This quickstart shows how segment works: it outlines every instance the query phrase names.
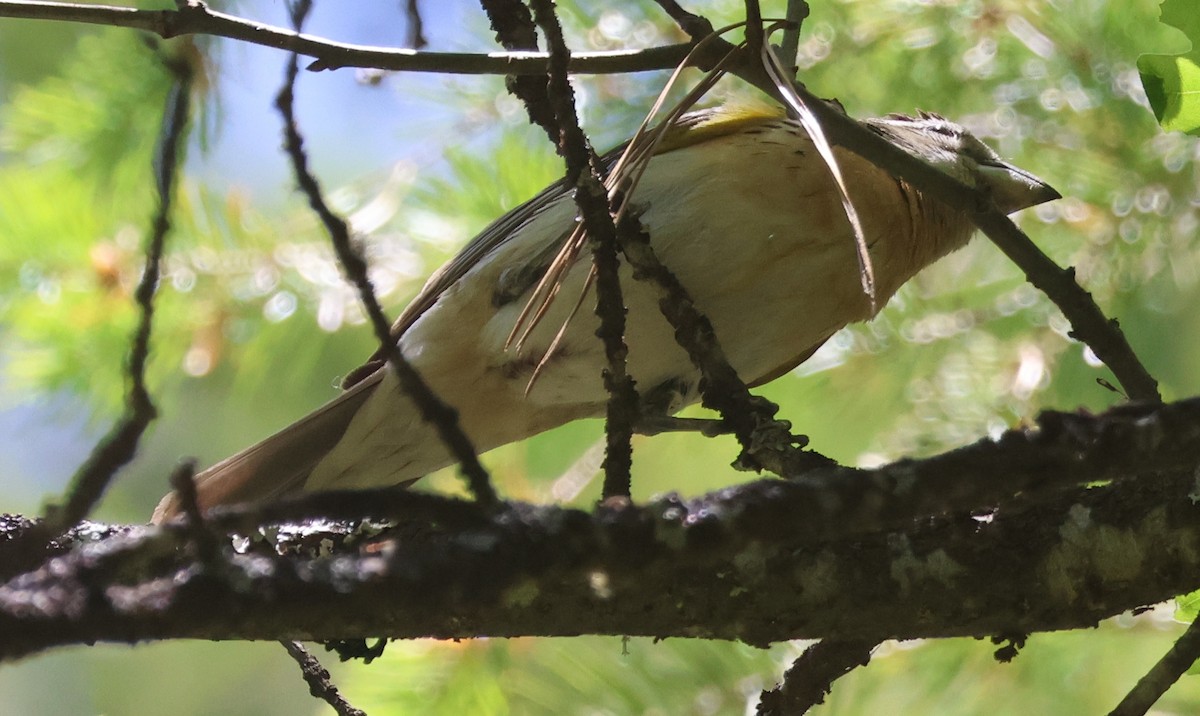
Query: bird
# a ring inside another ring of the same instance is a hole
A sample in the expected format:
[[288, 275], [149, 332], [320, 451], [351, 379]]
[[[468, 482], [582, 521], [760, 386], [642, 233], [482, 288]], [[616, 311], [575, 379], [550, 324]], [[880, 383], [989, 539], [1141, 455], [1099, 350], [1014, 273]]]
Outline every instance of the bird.
[[[833, 152], [863, 231], [857, 239], [833, 177], [802, 125], [779, 109], [725, 106], [685, 113], [666, 131], [629, 199], [660, 261], [673, 272], [711, 324], [731, 366], [749, 387], [760, 386], [794, 369], [846, 324], [871, 319], [901, 286], [923, 268], [967, 244], [975, 229], [969, 217], [844, 148]], [[558, 296], [513, 345], [514, 327], [523, 322], [530, 297], [579, 219], [572, 191], [561, 180], [493, 222], [434, 274], [396, 320], [392, 334], [403, 356], [443, 400], [457, 410], [461, 427], [480, 453], [575, 420], [603, 415], [608, 395], [601, 380], [606, 361], [595, 314], [575, 307], [589, 280], [590, 260], [578, 260], [557, 278]], [[200, 507], [266, 500], [294, 492], [404, 485], [453, 462], [453, 458], [378, 354], [346, 380], [343, 392], [322, 407], [257, 444], [200, 472], [195, 481]], [[983, 192], [1006, 214], [1061, 197], [1049, 184], [1011, 164], [961, 126], [935, 113], [863, 119], [860, 124], [913, 156]], [[627, 371], [642, 394], [667, 395], [658, 408], [669, 414], [698, 401], [700, 377], [658, 307], [656, 290], [623, 265], [619, 272], [626, 316]], [[162, 499], [151, 521], [162, 523], [182, 510], [174, 491]], [[866, 292], [860, 272], [859, 240], [865, 243], [875, 286]], [[606, 166], [614, 165], [620, 148], [602, 158]]]

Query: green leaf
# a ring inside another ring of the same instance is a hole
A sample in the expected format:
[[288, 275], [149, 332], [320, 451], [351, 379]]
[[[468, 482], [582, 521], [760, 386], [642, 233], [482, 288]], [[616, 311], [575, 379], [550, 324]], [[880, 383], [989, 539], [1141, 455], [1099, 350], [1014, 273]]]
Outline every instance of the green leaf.
[[1176, 597], [1176, 609], [1175, 616], [1178, 620], [1190, 623], [1195, 620], [1200, 611], [1200, 591], [1198, 591]]
[[1164, 0], [1161, 9], [1161, 22], [1179, 28], [1189, 38], [1193, 49], [1190, 53], [1176, 55], [1146, 54], [1139, 57], [1137, 64], [1148, 99], [1158, 121], [1165, 129], [1200, 136], [1200, 48], [1200, 12], [1196, 0]]

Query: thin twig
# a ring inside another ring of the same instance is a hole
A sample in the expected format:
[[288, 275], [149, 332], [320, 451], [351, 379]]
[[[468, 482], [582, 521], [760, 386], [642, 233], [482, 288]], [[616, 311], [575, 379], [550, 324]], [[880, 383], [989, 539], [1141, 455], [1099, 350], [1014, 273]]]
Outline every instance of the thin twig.
[[567, 165], [566, 183], [575, 187], [574, 197], [581, 215], [592, 253], [597, 297], [595, 312], [600, 319], [599, 337], [603, 341], [607, 365], [602, 377], [609, 396], [606, 413], [606, 453], [604, 462], [605, 476], [602, 494], [604, 498], [630, 496], [633, 425], [638, 415], [638, 396], [626, 364], [628, 350], [625, 340], [625, 309], [619, 277], [618, 240], [607, 192], [600, 174], [600, 163], [580, 126], [574, 104], [574, 93], [568, 78], [569, 53], [551, 0], [532, 0], [535, 21], [541, 29], [550, 50], [551, 59], [549, 89], [559, 136], [558, 148]]
[[1092, 351], [1111, 370], [1130, 399], [1158, 403], [1163, 402], [1157, 381], [1148, 371], [1128, 342], [1116, 319], [1108, 319], [1089, 293], [1077, 283], [1074, 268], [1061, 268], [1047, 256], [1003, 213], [990, 205], [972, 217], [979, 229], [1011, 260], [1023, 271], [1028, 281], [1043, 292], [1060, 309], [1071, 324], [1070, 336], [1088, 345]]
[[712, 23], [702, 16], [685, 11], [675, 0], [654, 0], [658, 5], [677, 23], [684, 32], [694, 39], [698, 40], [712, 34], [713, 28]]
[[1168, 689], [1179, 680], [1190, 667], [1200, 659], [1200, 620], [1195, 620], [1164, 655], [1108, 715], [1111, 716], [1141, 716], [1149, 712], [1151, 708]]
[[[401, 387], [417, 406], [424, 420], [435, 428], [440, 438], [458, 463], [472, 493], [477, 500], [486, 505], [496, 504], [497, 499], [488, 474], [479, 461], [474, 446], [462, 430], [455, 410], [441, 400], [402, 355], [370, 281], [366, 262], [353, 245], [347, 223], [327, 206], [318, 182], [308, 169], [306, 156], [294, 112], [294, 86], [299, 71], [296, 57], [294, 53], [288, 63], [284, 85], [277, 96], [276, 105], [285, 121], [285, 149], [291, 160], [298, 184], [326, 228], [340, 262], [349, 280], [357, 289], [382, 351], [395, 373]], [[294, 21], [300, 26], [311, 0], [300, 0], [293, 8]]]
[[[166, 38], [195, 34], [217, 36], [289, 51], [316, 59], [306, 68], [313, 71], [350, 67], [372, 68], [393, 71], [494, 75], [545, 75], [549, 55], [540, 52], [480, 53], [439, 53], [344, 43], [308, 35], [212, 10], [197, 0], [178, 10], [146, 10], [118, 6], [90, 5], [32, 0], [0, 0], [0, 17], [64, 21], [139, 29]], [[591, 53], [572, 56], [569, 70], [574, 74], [612, 74], [672, 68], [686, 55], [692, 45], [684, 43], [650, 49]]]
[[[510, 51], [536, 51], [538, 47], [537, 29], [530, 9], [522, 0], [480, 0], [482, 6], [501, 46]], [[558, 134], [555, 111], [550, 100], [546, 75], [542, 73], [535, 75], [510, 74], [505, 79], [506, 87], [511, 94], [522, 102], [532, 123], [542, 128], [551, 142], [557, 146]]]
[[788, 24], [783, 31], [779, 49], [779, 57], [794, 74], [798, 52], [799, 42], [803, 21], [809, 16], [810, 9], [806, 0], [788, 0], [785, 18]]
[[119, 469], [133, 458], [142, 435], [157, 413], [145, 384], [145, 369], [149, 354], [154, 311], [153, 301], [158, 287], [166, 236], [170, 228], [173, 190], [178, 177], [179, 161], [188, 118], [192, 76], [192, 67], [183, 61], [165, 63], [175, 78], [168, 96], [163, 116], [161, 138], [155, 154], [154, 177], [158, 195], [158, 204], [146, 242], [146, 258], [143, 273], [135, 293], [135, 299], [141, 313], [133, 339], [127, 371], [129, 384], [125, 412], [120, 421], [95, 448], [73, 478], [65, 504], [47, 508], [46, 528], [56, 534], [85, 518], [92, 510]]
[[621, 251], [634, 269], [635, 278], [648, 281], [659, 289], [659, 309], [673, 328], [676, 341], [688, 354], [690, 360], [702, 375], [701, 389], [702, 405], [719, 413], [742, 447], [742, 452], [735, 464], [746, 469], [766, 469], [778, 475], [796, 477], [809, 470], [833, 466], [833, 461], [815, 452], [801, 450], [807, 440], [790, 433], [790, 423], [773, 419], [779, 407], [765, 399], [753, 395], [729, 362], [710, 321], [696, 306], [690, 294], [674, 274], [658, 259], [647, 236], [622, 227]]
[[339, 716], [366, 716], [365, 712], [352, 706], [339, 692], [338, 688], [331, 681], [330, 673], [321, 664], [318, 659], [300, 643], [295, 641], [279, 640], [285, 649], [301, 668], [302, 675], [309, 687], [311, 695], [329, 704]]
[[831, 691], [833, 682], [859, 666], [864, 666], [869, 662], [872, 650], [878, 643], [872, 640], [847, 640], [825, 639], [807, 648], [792, 664], [783, 677], [782, 683], [774, 689], [763, 691], [756, 713], [760, 716], [799, 716], [824, 701], [824, 697]]
[[189, 523], [196, 524], [202, 523], [203, 517], [198, 498], [198, 494], [194, 479], [195, 471], [195, 460], [185, 458], [170, 475], [169, 482], [179, 497], [182, 513], [187, 516]]
[[748, 50], [751, 54], [756, 55], [761, 53], [761, 49], [765, 41], [762, 13], [758, 0], [743, 0], [746, 11], [745, 37]]
[[169, 482], [179, 499], [183, 512], [186, 516], [186, 526], [196, 545], [201, 563], [208, 565], [214, 564], [219, 554], [219, 547], [216, 533], [208, 529], [200, 506], [195, 479], [195, 460], [188, 459], [181, 462], [171, 475]]
[[414, 49], [420, 49], [427, 46], [428, 42], [423, 32], [424, 25], [418, 4], [418, 0], [406, 0], [406, 13], [408, 20], [408, 44]]

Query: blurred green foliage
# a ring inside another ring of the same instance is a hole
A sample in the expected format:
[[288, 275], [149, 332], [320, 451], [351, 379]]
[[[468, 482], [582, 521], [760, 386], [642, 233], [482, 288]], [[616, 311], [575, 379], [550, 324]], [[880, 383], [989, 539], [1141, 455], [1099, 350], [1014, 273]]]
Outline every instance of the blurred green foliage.
[[[1067, 198], [1019, 218], [1036, 242], [1077, 276], [1122, 326], [1169, 398], [1195, 394], [1200, 383], [1200, 287], [1198, 142], [1159, 128], [1140, 85], [1138, 56], [1178, 46], [1178, 32], [1160, 23], [1154, 0], [972, 0], [941, 2], [841, 0], [814, 4], [800, 43], [800, 77], [819, 94], [838, 98], [856, 117], [927, 108], [961, 121], [1005, 155], [1056, 185]], [[143, 236], [154, 202], [149, 164], [169, 79], [157, 53], [196, 51], [184, 42], [152, 47], [128, 31], [86, 31], [55, 66], [31, 66], [3, 54], [7, 101], [0, 109], [0, 323], [6, 401], [64, 392], [101, 422], [118, 407]], [[344, 286], [317, 224], [297, 200], [261, 210], [235, 188], [217, 188], [184, 176], [159, 301], [150, 379], [164, 412], [143, 456], [106, 505], [109, 516], [136, 520], [148, 512], [176, 455], [197, 454], [207, 462], [243, 446], [333, 395], [334, 379], [372, 349], [352, 292]], [[1102, 409], [1121, 399], [1095, 381], [1113, 377], [1074, 341], [1062, 316], [986, 241], [980, 240], [912, 281], [876, 321], [841, 332], [814, 360], [764, 390], [817, 449], [847, 463], [868, 464], [955, 447], [1027, 420], [1045, 407]], [[765, 652], [723, 643], [582, 638], [394, 644], [376, 665], [335, 668], [336, 679], [354, 703], [380, 713], [736, 714], [779, 674], [801, 645], [783, 644]], [[427, 100], [455, 111], [458, 141], [424, 150], [420, 167], [409, 156], [330, 193], [335, 204], [365, 236], [376, 284], [394, 309], [471, 234], [557, 177], [560, 162], [499, 83], [451, 79]], [[1170, 643], [1170, 618], [1159, 612], [1085, 633], [1036, 635], [1013, 664], [995, 664], [990, 644], [962, 640], [886, 646], [871, 665], [840, 682], [822, 713], [1095, 713], [1110, 708]], [[318, 713], [316, 702], [238, 696], [303, 691], [279, 676], [290, 669], [281, 651], [237, 644], [197, 649], [167, 644], [132, 653], [113, 648], [35, 660], [0, 676], [5, 695], [49, 668], [62, 686], [25, 712], [74, 710], [134, 713], [170, 697], [174, 713]], [[596, 497], [598, 421], [585, 421], [492, 453], [487, 459], [506, 495], [589, 505]], [[671, 490], [694, 494], [747, 478], [726, 466], [736, 453], [731, 440], [669, 434], [635, 443], [635, 497]], [[681, 39], [653, 4], [562, 2], [572, 46], [580, 50], [652, 45]], [[583, 115], [597, 147], [613, 146], [632, 132], [666, 76], [660, 72], [577, 79]], [[212, 108], [236, 71], [237, 53], [227, 53], [202, 87], [199, 106]], [[477, 46], [491, 34], [477, 15], [436, 42]], [[1173, 689], [1161, 706], [1180, 714], [1200, 709], [1200, 693], [1190, 680]], [[689, 2], [719, 25], [740, 19], [741, 1]], [[461, 489], [448, 471], [425, 482], [425, 489]], [[30, 35], [63, 39], [61, 26], [23, 25]], [[731, 80], [721, 85], [713, 101], [750, 92]], [[336, 145], [336, 138], [312, 138], [313, 147]]]

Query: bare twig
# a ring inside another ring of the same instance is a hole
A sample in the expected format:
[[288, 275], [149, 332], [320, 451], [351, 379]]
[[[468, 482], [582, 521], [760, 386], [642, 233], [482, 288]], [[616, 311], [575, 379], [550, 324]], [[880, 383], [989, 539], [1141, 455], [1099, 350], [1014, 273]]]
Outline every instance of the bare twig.
[[[189, 0], [186, 6], [178, 10], [143, 10], [129, 7], [92, 5], [32, 0], [0, 0], [0, 17], [64, 21], [132, 28], [152, 33], [164, 38], [193, 34], [217, 36], [290, 51], [316, 59], [307, 69], [322, 70], [350, 67], [374, 68], [379, 70], [485, 75], [544, 74], [548, 65], [548, 54], [539, 52], [479, 53], [437, 53], [342, 43], [307, 35], [212, 10], [198, 0]], [[622, 73], [674, 67], [688, 52], [690, 43], [643, 50], [601, 52], [573, 56], [570, 65], [571, 73], [596, 74]]]
[[132, 344], [127, 371], [129, 384], [125, 412], [119, 423], [96, 447], [74, 477], [64, 505], [50, 507], [47, 512], [45, 527], [55, 534], [77, 523], [89, 514], [119, 469], [133, 458], [142, 434], [157, 414], [145, 384], [145, 369], [149, 354], [154, 310], [153, 301], [158, 285], [166, 236], [170, 228], [173, 189], [177, 178], [182, 145], [189, 114], [192, 68], [184, 61], [166, 62], [175, 79], [167, 99], [162, 122], [161, 138], [155, 154], [154, 177], [158, 195], [158, 204], [146, 243], [146, 259], [142, 277], [134, 295], [141, 314]]
[[1108, 366], [1130, 399], [1157, 403], [1162, 400], [1156, 379], [1150, 374], [1128, 342], [1116, 319], [1108, 319], [1089, 293], [1077, 283], [1074, 268], [1062, 269], [1041, 251], [1009, 218], [990, 205], [973, 216], [974, 223], [1023, 271], [1028, 281], [1043, 292], [1061, 310], [1072, 326], [1070, 336], [1083, 342]]
[[1184, 674], [1200, 657], [1200, 620], [1195, 620], [1164, 655], [1108, 715], [1111, 716], [1142, 716], [1147, 713], [1166, 691], [1180, 679]]
[[808, 17], [810, 10], [808, 4], [805, 0], [788, 0], [785, 18], [788, 24], [783, 31], [779, 49], [779, 57], [794, 74], [802, 25], [803, 21]]
[[[329, 233], [335, 252], [349, 279], [357, 289], [382, 350], [403, 389], [418, 407], [424, 420], [433, 425], [441, 439], [459, 464], [470, 489], [477, 500], [490, 506], [497, 500], [488, 475], [479, 460], [473, 445], [461, 428], [455, 410], [440, 399], [402, 355], [369, 279], [366, 262], [352, 244], [348, 225], [325, 202], [318, 182], [308, 169], [306, 156], [294, 113], [294, 87], [298, 72], [297, 56], [293, 54], [289, 61], [284, 85], [277, 96], [276, 105], [285, 121], [285, 149], [291, 159], [298, 184]], [[310, 4], [309, 0], [301, 0], [293, 8], [295, 23], [300, 26]]]
[[427, 46], [428, 42], [423, 32], [424, 26], [422, 16], [419, 9], [418, 0], [406, 0], [406, 13], [408, 20], [408, 44], [414, 49], [420, 49]]
[[705, 17], [685, 11], [675, 0], [654, 0], [658, 5], [677, 23], [684, 32], [694, 39], [698, 40], [712, 34], [713, 30], [712, 24]]
[[597, 296], [596, 313], [600, 319], [599, 337], [603, 341], [607, 364], [603, 377], [607, 391], [605, 477], [602, 494], [604, 498], [630, 496], [633, 426], [638, 414], [638, 395], [626, 366], [628, 350], [625, 340], [625, 308], [619, 278], [618, 240], [607, 192], [600, 174], [600, 163], [580, 126], [574, 104], [574, 93], [568, 78], [569, 51], [565, 43], [552, 0], [532, 0], [535, 20], [545, 36], [551, 55], [549, 87], [559, 137], [558, 148], [567, 165], [567, 184], [575, 187], [574, 195], [592, 251]]
[[201, 562], [207, 565], [213, 565], [219, 553], [217, 534], [208, 529], [200, 507], [195, 479], [195, 461], [189, 459], [181, 462], [170, 477], [170, 484], [179, 498], [183, 513], [187, 516], [186, 527], [196, 545]]
[[646, 235], [629, 227], [621, 227], [621, 251], [635, 271], [635, 278], [652, 282], [660, 291], [659, 308], [675, 330], [675, 339], [702, 375], [701, 392], [703, 406], [718, 412], [743, 447], [737, 465], [749, 469], [766, 469], [783, 476], [797, 476], [811, 469], [829, 467], [833, 462], [817, 453], [795, 449], [806, 445], [806, 439], [790, 434], [790, 423], [774, 419], [778, 407], [765, 399], [752, 395], [726, 357], [711, 322], [699, 311], [686, 288], [657, 257]]
[[[537, 51], [537, 29], [529, 7], [521, 0], [481, 0], [481, 4], [501, 45], [508, 51]], [[555, 112], [548, 93], [547, 76], [543, 73], [535, 75], [510, 74], [505, 78], [506, 87], [511, 94], [522, 102], [532, 123], [542, 128], [551, 142], [557, 146], [559, 140]]]
[[745, 32], [746, 44], [750, 54], [757, 55], [761, 53], [765, 39], [762, 14], [758, 0], [744, 0], [744, 5], [746, 12], [746, 19]]
[[339, 692], [338, 688], [332, 682], [328, 670], [323, 667], [317, 658], [301, 644], [295, 641], [281, 640], [280, 642], [300, 667], [304, 680], [308, 683], [311, 695], [329, 704], [339, 716], [366, 716], [365, 712], [352, 706]]
[[784, 675], [782, 682], [777, 688], [763, 691], [757, 710], [758, 716], [799, 716], [824, 701], [824, 697], [830, 692], [833, 682], [857, 667], [866, 665], [877, 642], [873, 640], [849, 640], [825, 639], [807, 648], [793, 663]]
[[180, 463], [170, 477], [169, 482], [179, 497], [182, 513], [188, 517], [188, 521], [194, 525], [200, 525], [203, 521], [203, 516], [199, 505], [198, 494], [194, 479], [195, 471], [195, 460], [187, 459]]

